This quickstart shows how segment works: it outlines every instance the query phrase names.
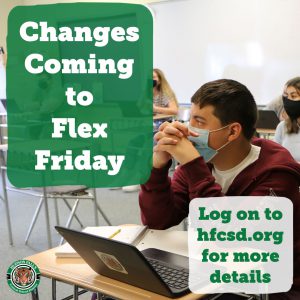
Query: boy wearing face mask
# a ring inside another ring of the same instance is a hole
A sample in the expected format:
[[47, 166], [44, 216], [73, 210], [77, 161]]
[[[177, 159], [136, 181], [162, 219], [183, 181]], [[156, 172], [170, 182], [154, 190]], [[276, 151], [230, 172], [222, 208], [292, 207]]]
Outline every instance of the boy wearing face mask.
[[277, 126], [275, 134], [275, 141], [283, 146], [288, 149], [296, 161], [300, 162], [300, 77], [296, 77], [288, 81], [285, 86], [285, 96], [283, 96], [283, 105], [288, 117]]
[[[274, 195], [286, 197], [292, 200], [294, 204], [294, 213], [299, 214], [294, 216], [295, 247], [294, 251], [295, 259], [295, 265], [294, 284], [300, 288], [300, 219], [300, 199], [299, 195], [300, 175], [300, 166], [292, 157], [286, 149], [274, 142], [262, 139], [253, 139], [257, 117], [257, 109], [255, 101], [249, 90], [243, 85], [233, 80], [222, 79], [206, 83], [193, 95], [192, 100], [190, 124], [189, 128], [178, 122], [161, 124], [160, 131], [154, 136], [158, 144], [154, 147], [153, 162], [153, 168], [150, 178], [142, 187], [139, 199], [142, 221], [151, 228], [164, 229], [179, 224], [188, 214], [189, 202], [195, 198], [225, 196], [259, 196]], [[175, 171], [172, 179], [168, 177], [168, 170], [171, 164], [170, 159], [173, 157], [181, 164]]]

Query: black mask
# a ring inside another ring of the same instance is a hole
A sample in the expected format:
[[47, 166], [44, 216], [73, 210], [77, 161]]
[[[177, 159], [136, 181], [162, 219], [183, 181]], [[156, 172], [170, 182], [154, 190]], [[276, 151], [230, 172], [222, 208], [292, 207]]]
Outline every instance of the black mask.
[[157, 80], [153, 80], [153, 87], [156, 87], [157, 85]]
[[296, 120], [299, 116], [300, 118], [300, 101], [295, 101], [291, 100], [286, 97], [283, 96], [283, 102], [284, 108], [289, 117], [293, 120]]

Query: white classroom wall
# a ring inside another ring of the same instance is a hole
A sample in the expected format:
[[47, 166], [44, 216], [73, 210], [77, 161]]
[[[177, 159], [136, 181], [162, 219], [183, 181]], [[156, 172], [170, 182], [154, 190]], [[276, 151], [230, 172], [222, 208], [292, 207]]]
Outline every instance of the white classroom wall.
[[[166, 74], [181, 103], [189, 103], [192, 95], [202, 84], [210, 80], [221, 78], [230, 78], [238, 80], [247, 85], [255, 97], [258, 104], [265, 104], [282, 92], [283, 85], [288, 79], [299, 75], [300, 63], [298, 56], [300, 48], [298, 37], [300, 0], [164, 0], [108, 0], [104, 1], [94, 0], [86, 0], [86, 2], [123, 2], [148, 4], [154, 13], [154, 66], [162, 69]], [[25, 5], [48, 4], [62, 2], [76, 2], [71, 0], [2, 0], [0, 6], [0, 44], [6, 48], [7, 16], [11, 8], [17, 5]], [[3, 75], [0, 71], [0, 86], [4, 83]]]
[[179, 102], [188, 104], [194, 92], [205, 82], [221, 78], [230, 78], [240, 81], [246, 85], [254, 95], [258, 104], [264, 104], [281, 94], [284, 83], [289, 79], [296, 76], [300, 76], [300, 61], [299, 57], [300, 49], [299, 36], [300, 20], [299, 16], [300, 6], [300, 0], [180, 0], [154, 4], [150, 4], [155, 16], [154, 47], [154, 67], [162, 68], [176, 93]]
[[[7, 52], [6, 47], [7, 25], [7, 18], [10, 10], [14, 7], [18, 5], [21, 5], [25, 2], [22, 0], [1, 0], [0, 3], [0, 46], [5, 48], [4, 49], [6, 53]], [[0, 58], [0, 99], [2, 99], [6, 98], [6, 83], [5, 68]], [[0, 112], [4, 112], [4, 108], [0, 102]]]
[[18, 5], [22, 5], [24, 4], [24, 0], [1, 0], [0, 3], [0, 46], [3, 46], [6, 51], [6, 45], [7, 27], [7, 18], [9, 13], [12, 8]]
[[[77, 2], [73, 0], [1, 0], [0, 3], [0, 46], [4, 47], [5, 52], [7, 52], [6, 42], [7, 30], [7, 20], [9, 13], [14, 6], [25, 5], [30, 5], [53, 4], [58, 3]], [[146, 4], [146, 3], [166, 1], [167, 0], [80, 0], [80, 2], [116, 2], [135, 3]], [[5, 70], [2, 64], [0, 64], [0, 99], [6, 98], [6, 81]], [[0, 112], [4, 111], [0, 102]]]
[[27, 5], [47, 4], [63, 3], [78, 2], [114, 2], [133, 3], [145, 4], [149, 3], [160, 2], [171, 1], [169, 0], [83, 0], [79, 1], [69, 0], [24, 0], [24, 4]]

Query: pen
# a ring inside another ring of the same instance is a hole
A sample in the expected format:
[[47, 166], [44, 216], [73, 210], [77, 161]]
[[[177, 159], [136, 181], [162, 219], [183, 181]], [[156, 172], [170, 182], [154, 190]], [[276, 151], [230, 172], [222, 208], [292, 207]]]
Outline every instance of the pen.
[[115, 236], [121, 232], [121, 229], [118, 229], [117, 231], [112, 234], [107, 238], [111, 239], [115, 237]]

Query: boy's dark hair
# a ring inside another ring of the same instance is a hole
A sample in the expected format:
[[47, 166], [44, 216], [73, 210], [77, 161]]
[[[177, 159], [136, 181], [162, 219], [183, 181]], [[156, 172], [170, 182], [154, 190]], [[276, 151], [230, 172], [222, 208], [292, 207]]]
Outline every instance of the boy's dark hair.
[[191, 102], [197, 105], [201, 108], [210, 105], [214, 107], [214, 115], [221, 121], [222, 127], [236, 121], [241, 125], [243, 134], [246, 139], [250, 140], [253, 136], [255, 132], [255, 126], [257, 119], [257, 107], [254, 99], [247, 87], [237, 81], [226, 79], [222, 79], [209, 82], [200, 87], [192, 97]]

